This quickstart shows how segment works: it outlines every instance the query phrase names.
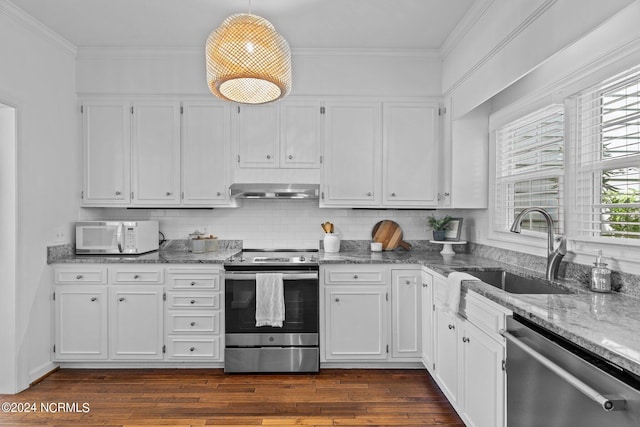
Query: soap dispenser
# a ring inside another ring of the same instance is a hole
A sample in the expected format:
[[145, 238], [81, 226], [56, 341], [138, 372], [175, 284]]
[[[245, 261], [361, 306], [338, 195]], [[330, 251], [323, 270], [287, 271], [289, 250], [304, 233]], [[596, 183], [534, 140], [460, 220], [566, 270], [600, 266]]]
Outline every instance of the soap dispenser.
[[602, 251], [599, 251], [596, 261], [593, 266], [591, 270], [591, 287], [590, 285], [592, 291], [605, 293], [606, 292], [611, 292], [611, 271], [607, 268], [607, 264], [602, 261]]

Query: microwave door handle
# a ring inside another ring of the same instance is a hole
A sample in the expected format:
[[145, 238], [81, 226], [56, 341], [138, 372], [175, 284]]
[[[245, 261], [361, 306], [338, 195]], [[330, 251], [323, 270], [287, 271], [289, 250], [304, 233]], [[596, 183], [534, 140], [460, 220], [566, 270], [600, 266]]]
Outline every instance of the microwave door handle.
[[121, 253], [123, 252], [123, 229], [124, 227], [122, 223], [120, 223], [117, 228], [117, 235], [116, 233], [118, 251]]

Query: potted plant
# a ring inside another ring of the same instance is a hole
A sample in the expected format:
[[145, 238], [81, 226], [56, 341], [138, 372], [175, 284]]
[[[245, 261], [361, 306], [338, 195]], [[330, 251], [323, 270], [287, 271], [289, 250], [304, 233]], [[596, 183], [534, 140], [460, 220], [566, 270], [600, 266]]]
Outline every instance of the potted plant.
[[443, 241], [445, 238], [445, 234], [451, 223], [452, 217], [447, 215], [438, 219], [435, 215], [431, 215], [431, 216], [427, 218], [427, 223], [429, 227], [433, 230], [433, 239], [436, 241]]

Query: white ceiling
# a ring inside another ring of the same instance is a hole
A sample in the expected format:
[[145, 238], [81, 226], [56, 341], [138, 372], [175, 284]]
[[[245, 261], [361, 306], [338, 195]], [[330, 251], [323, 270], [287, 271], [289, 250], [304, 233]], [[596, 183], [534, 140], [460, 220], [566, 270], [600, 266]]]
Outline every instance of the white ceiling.
[[285, 38], [293, 49], [319, 48], [378, 49], [439, 49], [476, 0], [10, 0], [17, 6], [77, 47], [196, 47], [203, 46], [209, 33], [231, 14], [249, 11], [268, 19]]

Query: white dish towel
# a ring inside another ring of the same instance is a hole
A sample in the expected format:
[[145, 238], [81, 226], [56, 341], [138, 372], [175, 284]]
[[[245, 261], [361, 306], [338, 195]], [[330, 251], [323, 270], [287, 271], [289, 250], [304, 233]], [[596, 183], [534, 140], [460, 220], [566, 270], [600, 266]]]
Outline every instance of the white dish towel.
[[453, 272], [448, 275], [447, 299], [446, 304], [449, 311], [454, 314], [458, 313], [460, 300], [461, 286], [461, 281], [466, 280], [478, 281], [479, 279], [467, 273], [463, 272]]
[[282, 273], [256, 273], [256, 326], [259, 327], [263, 326], [282, 327], [285, 319], [284, 286]]

